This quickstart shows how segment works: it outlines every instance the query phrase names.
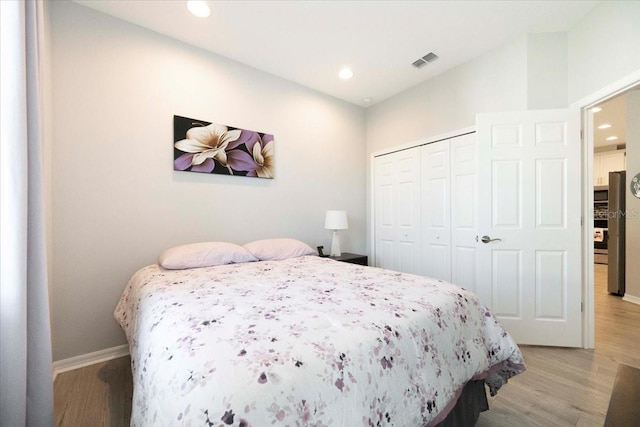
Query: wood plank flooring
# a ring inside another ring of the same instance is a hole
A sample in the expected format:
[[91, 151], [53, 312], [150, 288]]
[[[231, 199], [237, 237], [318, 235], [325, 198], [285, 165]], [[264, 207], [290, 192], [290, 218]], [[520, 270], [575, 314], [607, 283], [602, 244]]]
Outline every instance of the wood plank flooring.
[[608, 294], [606, 289], [607, 265], [595, 264], [595, 322], [596, 344], [593, 350], [521, 346], [528, 370], [511, 380], [494, 398], [489, 398], [490, 411], [482, 414], [477, 427], [550, 426], [577, 426], [582, 427], [603, 425], [619, 362], [640, 368], [640, 306], [624, 301], [619, 297]]
[[118, 427], [129, 426], [130, 420], [133, 387], [129, 356], [96, 364], [83, 368], [59, 374], [56, 378], [54, 385], [54, 400], [55, 426], [80, 427]]
[[[619, 297], [609, 295], [606, 290], [606, 265], [595, 265], [596, 350], [555, 348], [524, 346], [522, 350], [527, 364], [527, 371], [511, 380], [495, 397], [489, 399], [490, 411], [483, 413], [478, 422], [477, 427], [525, 427], [529, 426], [556, 427], [571, 426], [582, 427], [603, 425], [618, 365], [622, 363], [640, 368], [640, 306], [624, 301]], [[96, 427], [100, 426], [119, 427], [129, 425], [131, 407], [132, 385], [129, 356], [57, 375], [54, 387], [56, 426], [65, 427]]]

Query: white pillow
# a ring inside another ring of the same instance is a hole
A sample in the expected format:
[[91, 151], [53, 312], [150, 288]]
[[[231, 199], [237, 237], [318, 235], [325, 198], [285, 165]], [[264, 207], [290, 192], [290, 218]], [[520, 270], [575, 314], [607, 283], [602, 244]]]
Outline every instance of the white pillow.
[[184, 269], [213, 266], [234, 263], [238, 263], [259, 261], [244, 248], [236, 244], [225, 242], [203, 242], [173, 247], [162, 252], [159, 257], [158, 263], [165, 269]]
[[308, 255], [316, 255], [316, 252], [308, 245], [300, 241], [289, 238], [280, 238], [276, 239], [268, 239], [255, 241], [243, 245], [250, 253], [261, 261], [270, 260], [280, 260]]

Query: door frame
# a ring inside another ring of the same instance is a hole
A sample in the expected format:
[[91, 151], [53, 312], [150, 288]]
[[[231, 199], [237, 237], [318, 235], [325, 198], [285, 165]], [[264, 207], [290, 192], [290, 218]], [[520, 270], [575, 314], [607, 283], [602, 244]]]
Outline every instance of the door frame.
[[582, 301], [583, 307], [583, 335], [582, 339], [584, 348], [595, 348], [595, 324], [594, 259], [593, 233], [594, 229], [593, 220], [593, 176], [594, 156], [593, 113], [589, 109], [597, 104], [622, 93], [640, 83], [640, 69], [573, 103], [569, 107], [576, 107], [581, 109], [582, 123], [582, 160], [583, 164], [582, 175], [582, 181], [583, 205], [582, 209], [583, 229], [582, 259], [583, 279]]

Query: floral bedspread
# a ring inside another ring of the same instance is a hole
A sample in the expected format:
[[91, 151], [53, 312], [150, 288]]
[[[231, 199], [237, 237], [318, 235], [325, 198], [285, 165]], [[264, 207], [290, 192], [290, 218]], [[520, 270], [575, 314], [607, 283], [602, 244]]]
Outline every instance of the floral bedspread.
[[348, 264], [310, 255], [281, 261], [266, 261], [178, 271], [165, 270], [155, 264], [141, 269], [130, 279], [114, 314], [126, 333], [130, 347], [134, 385], [131, 425], [136, 426], [403, 426], [428, 426], [442, 420], [467, 380], [484, 378], [493, 393], [510, 377], [524, 370], [523, 358], [515, 343], [475, 295], [459, 287], [437, 280], [370, 267]]

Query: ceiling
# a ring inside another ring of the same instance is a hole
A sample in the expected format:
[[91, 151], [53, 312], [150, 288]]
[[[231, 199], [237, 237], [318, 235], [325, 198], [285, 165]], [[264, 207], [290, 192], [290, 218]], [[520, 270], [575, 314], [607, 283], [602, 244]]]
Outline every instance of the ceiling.
[[[213, 13], [207, 18], [197, 18], [187, 11], [183, 0], [74, 0], [83, 5], [163, 34], [360, 106], [367, 107], [392, 96], [527, 33], [568, 31], [600, 1], [278, 1], [208, 1]], [[430, 52], [437, 54], [439, 59], [419, 69], [410, 66], [414, 61]], [[338, 72], [345, 65], [354, 71], [353, 78], [346, 81], [338, 78]], [[363, 98], [372, 98], [367, 103]]]
[[[597, 105], [602, 110], [598, 112], [594, 112], [593, 119], [594, 127], [593, 131], [594, 135], [594, 147], [595, 149], [626, 144], [626, 102], [624, 93]], [[599, 126], [606, 123], [612, 126], [606, 129], [598, 129]], [[606, 137], [618, 136], [618, 139], [611, 141], [607, 141]]]

